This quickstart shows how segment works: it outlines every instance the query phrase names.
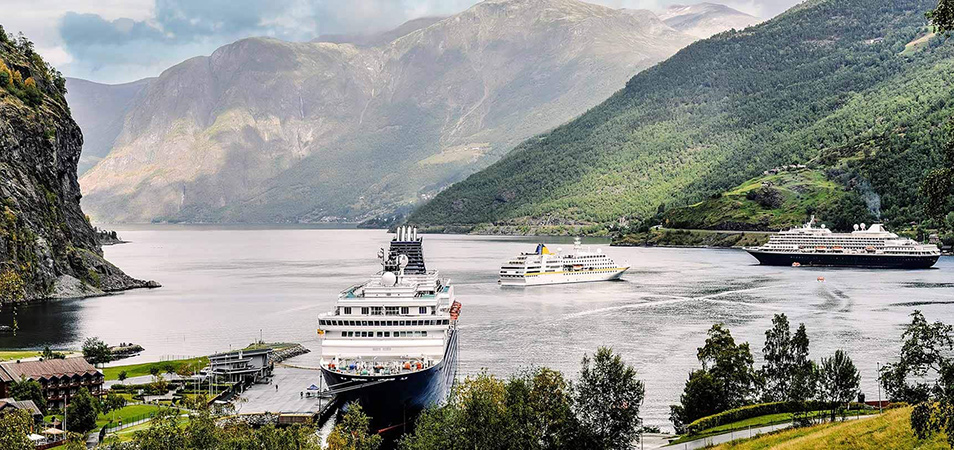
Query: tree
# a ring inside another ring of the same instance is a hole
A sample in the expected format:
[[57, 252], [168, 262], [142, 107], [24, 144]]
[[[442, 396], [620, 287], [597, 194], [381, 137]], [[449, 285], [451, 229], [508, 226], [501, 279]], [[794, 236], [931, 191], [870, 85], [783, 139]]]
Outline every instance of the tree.
[[704, 346], [698, 349], [697, 358], [702, 365], [702, 370], [691, 372], [681, 399], [682, 404], [671, 407], [671, 419], [677, 428], [690, 423], [698, 418], [742, 406], [750, 402], [757, 382], [757, 376], [753, 367], [753, 360], [748, 343], [736, 344], [729, 331], [721, 324], [715, 324], [710, 329]]
[[19, 274], [15, 271], [11, 269], [7, 269], [0, 273], [0, 305], [22, 301], [25, 297], [24, 284]]
[[341, 422], [337, 424], [327, 438], [328, 450], [375, 450], [381, 446], [382, 439], [379, 435], [370, 433], [370, 419], [362, 410], [359, 404], [352, 403], [347, 406], [347, 410]]
[[954, 328], [939, 321], [930, 325], [921, 312], [916, 310], [911, 314], [912, 320], [905, 328], [902, 334], [903, 342], [898, 362], [887, 364], [881, 368], [880, 381], [891, 401], [900, 401], [915, 404], [927, 401], [933, 393], [942, 389], [940, 374], [953, 365], [949, 355], [954, 349]]
[[767, 402], [784, 400], [788, 398], [792, 381], [792, 367], [791, 334], [788, 320], [785, 314], [776, 314], [772, 320], [773, 328], [765, 332], [766, 339], [763, 349], [763, 357], [766, 362], [759, 373], [765, 382], [765, 387], [762, 397]]
[[32, 380], [28, 380], [24, 377], [21, 377], [21, 379], [12, 383], [10, 394], [15, 400], [32, 400], [42, 413], [46, 411], [46, 398], [42, 391], [42, 387], [39, 382]]
[[118, 374], [117, 377], [121, 384], [122, 383], [128, 378], [128, 375], [126, 371], [125, 370], [121, 370]]
[[162, 408], [156, 412], [152, 419], [148, 428], [142, 431], [138, 431], [134, 434], [134, 438], [139, 450], [163, 450], [177, 448], [186, 448], [187, 437], [178, 426], [178, 422], [179, 410], [170, 408]]
[[937, 33], [948, 33], [954, 30], [954, 0], [938, 0], [938, 3], [934, 10], [928, 12], [927, 16], [935, 27]]
[[45, 360], [54, 359], [65, 359], [66, 355], [64, 353], [52, 351], [49, 346], [46, 346], [42, 352], [40, 356]]
[[25, 98], [26, 103], [32, 106], [38, 106], [42, 101], [42, 93], [39, 89], [35, 81], [32, 77], [28, 77], [24, 82], [24, 86]]
[[860, 380], [860, 375], [849, 356], [841, 350], [837, 350], [831, 358], [822, 358], [819, 381], [819, 396], [822, 401], [837, 403], [847, 403], [853, 400], [858, 395]]
[[581, 432], [587, 448], [606, 449], [629, 449], [638, 439], [640, 420], [639, 413], [645, 394], [643, 382], [638, 380], [635, 368], [626, 364], [618, 354], [614, 354], [610, 348], [600, 346], [593, 358], [592, 365], [588, 356], [584, 355], [579, 380], [576, 386], [574, 399]]
[[790, 389], [788, 393], [787, 400], [792, 401], [802, 402], [815, 396], [818, 377], [818, 369], [815, 363], [809, 359], [809, 345], [810, 341], [804, 324], [800, 324], [791, 342], [791, 349], [792, 353], [791, 364], [791, 382]]
[[680, 397], [680, 405], [670, 405], [670, 420], [678, 433], [684, 433], [685, 426], [700, 418], [715, 414], [726, 409], [719, 394], [721, 387], [707, 370], [695, 370], [690, 373], [683, 392]]
[[98, 413], [95, 400], [86, 388], [80, 388], [78, 392], [70, 398], [69, 403], [66, 409], [66, 424], [67, 430], [81, 433], [85, 433], [95, 428]]
[[116, 411], [126, 406], [126, 400], [123, 396], [110, 392], [106, 396], [100, 403], [101, 414], [106, 414], [110, 412]]
[[82, 349], [83, 356], [87, 361], [95, 366], [110, 362], [113, 359], [112, 354], [107, 344], [105, 343], [97, 337], [89, 337], [84, 342]]
[[[944, 215], [950, 211], [947, 207], [954, 185], [954, 121], [947, 125], [949, 139], [944, 148], [943, 165], [931, 171], [923, 181], [921, 187], [921, 193], [925, 200], [925, 211], [929, 217], [934, 219], [939, 223], [943, 223]], [[951, 14], [951, 5], [947, 5], [944, 14]], [[940, 4], [949, 3], [954, 4], [954, 0], [941, 0]], [[947, 31], [951, 30], [950, 26], [953, 22], [948, 22]]]
[[9, 89], [12, 85], [12, 75], [9, 69], [3, 61], [0, 61], [0, 88]]
[[33, 422], [32, 418], [28, 412], [23, 410], [16, 410], [0, 414], [0, 448], [7, 450], [34, 450], [34, 444], [27, 438], [32, 428]]

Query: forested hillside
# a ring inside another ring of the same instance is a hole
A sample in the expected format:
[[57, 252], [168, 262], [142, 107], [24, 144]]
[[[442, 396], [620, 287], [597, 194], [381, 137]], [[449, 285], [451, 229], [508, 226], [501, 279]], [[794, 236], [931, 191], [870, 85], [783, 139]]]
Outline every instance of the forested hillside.
[[410, 222], [420, 225], [464, 225], [538, 222], [612, 223], [622, 217], [631, 220], [649, 216], [659, 210], [691, 204], [724, 192], [779, 165], [806, 164], [854, 198], [863, 198], [872, 213], [894, 224], [920, 219], [918, 185], [926, 172], [940, 162], [940, 145], [946, 138], [943, 124], [953, 116], [954, 52], [951, 45], [929, 35], [924, 13], [935, 5], [931, 0], [819, 0], [806, 2], [768, 22], [737, 32], [726, 32], [686, 47], [670, 59], [633, 77], [623, 89], [573, 122], [525, 142], [501, 161], [449, 188], [411, 216]]

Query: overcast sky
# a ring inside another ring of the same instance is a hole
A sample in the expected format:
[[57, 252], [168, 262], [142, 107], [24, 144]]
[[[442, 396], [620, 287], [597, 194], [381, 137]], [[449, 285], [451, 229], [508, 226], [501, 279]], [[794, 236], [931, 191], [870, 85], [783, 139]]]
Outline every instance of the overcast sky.
[[[209, 54], [220, 46], [248, 36], [268, 36], [295, 41], [306, 41], [327, 33], [366, 33], [385, 30], [417, 17], [450, 15], [472, 6], [475, 0], [0, 0], [0, 23], [8, 33], [22, 32], [35, 43], [39, 52], [66, 75], [109, 83], [125, 82], [157, 75], [163, 70], [190, 57]], [[800, 0], [709, 0], [722, 3], [758, 17], [770, 18], [795, 4]], [[658, 10], [671, 4], [696, 2], [684, 0], [587, 0], [608, 6]]]

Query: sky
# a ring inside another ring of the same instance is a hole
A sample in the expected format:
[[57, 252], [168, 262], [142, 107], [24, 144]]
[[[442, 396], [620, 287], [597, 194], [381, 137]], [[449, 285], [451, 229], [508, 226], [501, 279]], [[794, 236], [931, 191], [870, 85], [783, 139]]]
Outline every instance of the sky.
[[[471, 0], [0, 0], [0, 23], [8, 33], [22, 32], [33, 41], [40, 54], [67, 76], [107, 83], [121, 83], [158, 75], [164, 70], [188, 58], [210, 54], [218, 47], [249, 36], [268, 36], [293, 41], [309, 41], [323, 34], [361, 34], [387, 30], [413, 18], [432, 16], [447, 16], [464, 10], [478, 2]], [[712, 0], [762, 18], [771, 18], [800, 0]], [[672, 4], [697, 2], [692, 0], [586, 0], [607, 6], [659, 10]]]

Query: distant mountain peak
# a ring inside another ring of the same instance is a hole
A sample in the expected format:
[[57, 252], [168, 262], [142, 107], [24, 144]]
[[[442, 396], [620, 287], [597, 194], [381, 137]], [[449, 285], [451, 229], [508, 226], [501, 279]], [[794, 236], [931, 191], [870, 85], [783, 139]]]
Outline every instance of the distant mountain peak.
[[657, 14], [661, 20], [675, 29], [700, 38], [705, 38], [729, 29], [742, 29], [761, 22], [760, 18], [742, 12], [725, 5], [716, 3], [703, 2], [689, 5], [682, 4], [672, 5]]

